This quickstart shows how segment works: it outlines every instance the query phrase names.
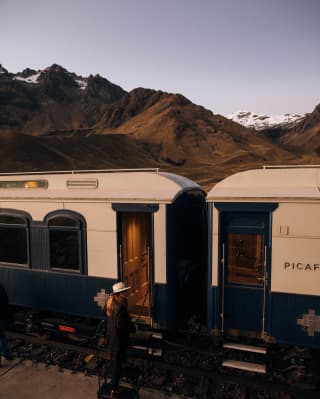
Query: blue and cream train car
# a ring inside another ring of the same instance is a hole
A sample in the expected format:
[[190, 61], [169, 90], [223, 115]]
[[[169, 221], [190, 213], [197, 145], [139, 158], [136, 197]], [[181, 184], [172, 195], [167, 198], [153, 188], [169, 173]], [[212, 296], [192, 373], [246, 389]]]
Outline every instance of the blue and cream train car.
[[[7, 290], [11, 304], [39, 311], [47, 311], [100, 319], [106, 296], [115, 282], [121, 279], [131, 286], [129, 298], [129, 309], [133, 318], [150, 326], [164, 328], [182, 326], [190, 316], [189, 312], [198, 313], [203, 309], [200, 301], [193, 301], [186, 310], [184, 298], [190, 298], [194, 283], [198, 290], [205, 291], [207, 282], [198, 277], [204, 275], [205, 261], [198, 256], [202, 251], [204, 210], [205, 206], [204, 194], [200, 187], [189, 179], [156, 170], [134, 170], [112, 171], [95, 171], [18, 174], [0, 174], [0, 281]], [[195, 263], [199, 269], [193, 271]]]
[[320, 347], [320, 167], [264, 167], [263, 169], [246, 171], [231, 176], [216, 185], [208, 194], [207, 198], [209, 214], [209, 289], [207, 314], [209, 329], [214, 333], [229, 335], [233, 334], [253, 336], [266, 341], [316, 347]]

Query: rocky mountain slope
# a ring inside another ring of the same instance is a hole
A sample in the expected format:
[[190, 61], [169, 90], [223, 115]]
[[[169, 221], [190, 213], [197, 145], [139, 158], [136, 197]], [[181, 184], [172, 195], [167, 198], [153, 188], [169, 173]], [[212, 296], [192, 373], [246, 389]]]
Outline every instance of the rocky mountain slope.
[[22, 72], [14, 75], [9, 73], [3, 68], [0, 74], [0, 131], [11, 131], [34, 135], [44, 134], [51, 131], [89, 128], [97, 122], [107, 105], [121, 98], [126, 93], [120, 87], [97, 75], [84, 78], [78, 76], [57, 65], [53, 65], [42, 71], [35, 71], [27, 68]]
[[282, 144], [287, 146], [291, 146], [295, 147], [298, 151], [306, 153], [314, 153], [320, 156], [320, 103], [315, 109], [296, 125], [289, 129], [283, 129], [279, 137], [278, 142]]
[[175, 165], [192, 165], [195, 161], [199, 164], [209, 164], [218, 159], [227, 159], [236, 163], [257, 160], [262, 162], [275, 161], [280, 156], [288, 159], [292, 156], [281, 148], [275, 149], [273, 143], [264, 137], [229, 120], [220, 115], [216, 115], [202, 107], [194, 104], [181, 95], [165, 93], [157, 91], [141, 89], [136, 89], [122, 97], [118, 102], [114, 103], [94, 128], [101, 133], [113, 132], [129, 134], [137, 139], [154, 144], [158, 150], [158, 157]]
[[292, 133], [288, 131], [276, 143], [274, 138], [243, 126], [193, 103], [181, 95], [140, 88], [127, 92], [120, 87], [97, 75], [84, 78], [68, 71], [60, 66], [53, 65], [42, 71], [26, 70], [17, 74], [10, 74], [4, 67], [0, 67], [0, 131], [1, 171], [105, 168], [134, 167], [157, 167], [187, 176], [199, 182], [205, 188], [210, 188], [214, 182], [234, 172], [267, 164], [300, 163], [316, 163], [317, 155], [316, 145], [314, 152], [297, 150], [293, 145]]

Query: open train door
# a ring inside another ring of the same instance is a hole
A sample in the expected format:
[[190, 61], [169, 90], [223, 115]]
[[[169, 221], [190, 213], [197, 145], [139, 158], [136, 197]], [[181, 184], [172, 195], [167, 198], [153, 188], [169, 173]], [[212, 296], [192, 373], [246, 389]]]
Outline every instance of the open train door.
[[269, 250], [270, 246], [269, 239], [269, 224], [270, 214], [266, 212], [223, 212], [220, 219], [221, 245], [220, 251], [221, 255], [220, 267], [222, 329], [226, 334], [233, 330], [251, 332], [262, 337], [266, 334], [266, 318], [269, 290]]
[[118, 222], [120, 236], [119, 245], [120, 276], [123, 281], [131, 287], [128, 298], [129, 313], [131, 317], [148, 324], [151, 324], [152, 284], [151, 249], [151, 226], [152, 214], [148, 212], [125, 211], [118, 214], [119, 217]]

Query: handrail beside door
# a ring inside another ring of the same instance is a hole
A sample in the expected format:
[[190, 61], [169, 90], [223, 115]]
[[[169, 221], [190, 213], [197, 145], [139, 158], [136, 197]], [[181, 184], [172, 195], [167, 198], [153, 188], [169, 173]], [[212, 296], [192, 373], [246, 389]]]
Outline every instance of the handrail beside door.
[[225, 290], [225, 243], [223, 243], [222, 246], [222, 256], [221, 260], [222, 268], [222, 283], [221, 302], [222, 300], [221, 309], [221, 333], [224, 334], [224, 308]]
[[262, 330], [261, 335], [263, 339], [266, 335], [266, 311], [267, 291], [268, 278], [267, 263], [267, 245], [265, 245], [264, 248], [264, 256], [263, 275], [264, 292], [263, 295], [263, 302], [262, 321]]

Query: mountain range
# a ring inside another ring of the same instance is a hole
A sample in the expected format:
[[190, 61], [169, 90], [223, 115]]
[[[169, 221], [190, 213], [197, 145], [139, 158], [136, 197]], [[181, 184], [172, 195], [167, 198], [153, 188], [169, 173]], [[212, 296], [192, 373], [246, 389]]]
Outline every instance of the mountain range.
[[302, 120], [307, 115], [291, 114], [287, 113], [285, 114], [272, 116], [263, 114], [258, 114], [248, 111], [238, 111], [226, 116], [230, 119], [246, 127], [252, 128], [256, 130], [262, 130], [277, 127], [288, 128], [292, 127]]
[[317, 164], [320, 151], [320, 104], [315, 110], [292, 123], [266, 127], [259, 130], [241, 124], [193, 103], [181, 94], [169, 93], [157, 90], [138, 88], [128, 92], [117, 85], [98, 75], [86, 77], [79, 76], [55, 64], [41, 71], [27, 69], [14, 75], [0, 65], [0, 138], [1, 172], [73, 169], [132, 168], [156, 167], [192, 178], [208, 190], [219, 179], [237, 171], [258, 167], [267, 164]]

